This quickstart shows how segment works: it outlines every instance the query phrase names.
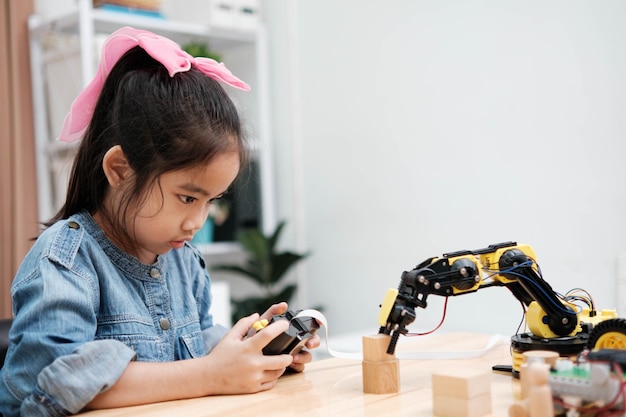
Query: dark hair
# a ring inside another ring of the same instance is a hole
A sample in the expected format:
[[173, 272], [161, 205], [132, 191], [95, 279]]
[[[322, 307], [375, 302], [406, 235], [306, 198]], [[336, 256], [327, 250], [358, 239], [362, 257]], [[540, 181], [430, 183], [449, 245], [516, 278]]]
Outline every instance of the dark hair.
[[[160, 175], [170, 171], [204, 165], [220, 154], [234, 151], [239, 153], [242, 168], [247, 162], [247, 149], [237, 109], [219, 82], [194, 69], [178, 73], [171, 77], [164, 66], [152, 58], [141, 47], [135, 47], [122, 56], [112, 69], [106, 80], [97, 102], [91, 122], [79, 147], [73, 165], [65, 204], [46, 226], [86, 209], [91, 213], [101, 212], [117, 233], [130, 237], [120, 225], [132, 204], [141, 204], [150, 186], [159, 180]], [[134, 172], [134, 182], [129, 189], [116, 213], [108, 213], [104, 210], [104, 199], [108, 185], [102, 166], [104, 156], [109, 149], [116, 145], [120, 146]]]

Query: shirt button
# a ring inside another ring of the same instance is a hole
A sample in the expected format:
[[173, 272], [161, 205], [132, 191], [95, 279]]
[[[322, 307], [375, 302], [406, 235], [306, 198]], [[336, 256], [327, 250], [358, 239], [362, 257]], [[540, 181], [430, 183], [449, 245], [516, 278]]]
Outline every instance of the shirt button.
[[160, 271], [156, 268], [151, 268], [149, 272], [150, 276], [155, 279], [160, 277], [161, 275]]
[[68, 221], [68, 227], [72, 229], [79, 229], [80, 227], [78, 223], [74, 221], [70, 221], [69, 223]]
[[170, 327], [170, 321], [166, 318], [161, 318], [159, 322], [160, 326], [163, 330], [168, 330]]

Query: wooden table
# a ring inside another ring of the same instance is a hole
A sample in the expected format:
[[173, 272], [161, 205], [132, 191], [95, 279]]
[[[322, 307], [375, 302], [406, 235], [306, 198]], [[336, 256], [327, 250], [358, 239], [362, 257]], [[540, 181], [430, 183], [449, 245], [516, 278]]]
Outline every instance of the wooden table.
[[[267, 416], [333, 416], [349, 417], [365, 416], [369, 417], [382, 416], [406, 417], [433, 416], [431, 381], [431, 373], [460, 367], [485, 370], [490, 373], [492, 365], [511, 364], [509, 345], [503, 342], [480, 357], [468, 359], [424, 360], [400, 359], [400, 392], [396, 394], [363, 394], [361, 361], [335, 358], [319, 360], [308, 364], [304, 373], [283, 376], [274, 388], [268, 391], [255, 394], [218, 396], [166, 402], [140, 406], [94, 411], [83, 413], [82, 417], [173, 416], [195, 417], [212, 416], [262, 417]], [[471, 349], [483, 349], [492, 335], [468, 333], [452, 333], [410, 338], [401, 337], [397, 351], [455, 351]], [[493, 372], [491, 376], [492, 416], [497, 417], [508, 416], [508, 407], [519, 398], [519, 381], [506, 374]]]

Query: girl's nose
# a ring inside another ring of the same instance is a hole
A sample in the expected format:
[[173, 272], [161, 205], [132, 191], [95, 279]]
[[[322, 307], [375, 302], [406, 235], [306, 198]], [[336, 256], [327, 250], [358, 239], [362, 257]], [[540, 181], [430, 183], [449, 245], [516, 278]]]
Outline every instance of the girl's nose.
[[197, 232], [202, 228], [207, 219], [208, 215], [208, 210], [198, 210], [197, 212], [190, 216], [186, 218], [185, 222], [183, 224], [183, 230], [190, 231], [195, 234]]

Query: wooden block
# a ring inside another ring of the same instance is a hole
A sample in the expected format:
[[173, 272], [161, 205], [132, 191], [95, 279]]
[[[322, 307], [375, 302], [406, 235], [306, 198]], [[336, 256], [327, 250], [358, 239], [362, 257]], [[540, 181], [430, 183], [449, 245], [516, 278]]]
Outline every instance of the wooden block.
[[482, 369], [477, 370], [456, 368], [452, 370], [441, 371], [432, 374], [431, 378], [433, 395], [464, 399], [471, 399], [491, 392], [491, 374]]
[[363, 349], [362, 374], [363, 384], [363, 389], [364, 393], [382, 394], [395, 393], [399, 392], [400, 381], [399, 376], [399, 362], [395, 355], [391, 355], [386, 353], [390, 338], [390, 335], [378, 334], [376, 335], [366, 336], [362, 337]]
[[362, 361], [363, 383], [363, 389], [364, 393], [381, 394], [398, 393], [400, 384], [399, 373], [399, 363], [398, 359], [394, 359], [393, 361], [381, 362]]
[[363, 360], [373, 362], [386, 362], [395, 360], [395, 355], [391, 355], [386, 352], [391, 338], [390, 335], [380, 334], [363, 336], [362, 340], [363, 350]]
[[509, 407], [509, 417], [529, 417], [528, 410], [528, 403], [527, 405], [528, 400], [524, 400], [523, 402], [517, 402], [513, 404]]
[[479, 417], [491, 414], [492, 409], [491, 404], [491, 392], [468, 399], [456, 397], [451, 397], [443, 395], [433, 395], [433, 414], [438, 417]]

